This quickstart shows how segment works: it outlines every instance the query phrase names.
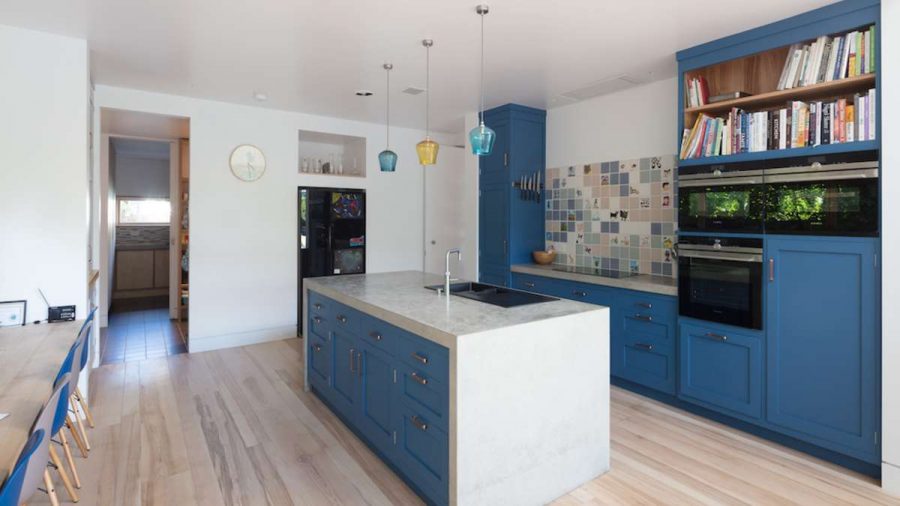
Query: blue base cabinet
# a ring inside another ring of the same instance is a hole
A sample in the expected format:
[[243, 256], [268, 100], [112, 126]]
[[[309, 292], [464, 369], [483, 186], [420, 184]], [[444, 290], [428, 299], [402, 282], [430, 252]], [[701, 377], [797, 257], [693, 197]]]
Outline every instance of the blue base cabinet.
[[706, 322], [693, 322], [683, 318], [679, 324], [680, 348], [680, 397], [733, 416], [757, 420], [762, 417], [763, 393], [763, 336], [718, 325], [710, 325]]
[[869, 238], [768, 237], [766, 245], [766, 257], [769, 263], [768, 284], [766, 293], [767, 351], [767, 420], [794, 437], [868, 461], [878, 461], [880, 454], [877, 434], [880, 421], [880, 383], [878, 274], [876, 259], [878, 240]]
[[311, 292], [308, 311], [307, 364], [309, 383], [313, 390], [322, 400], [429, 504], [446, 505], [449, 499], [449, 395], [448, 391], [449, 351], [441, 346], [317, 294]]
[[546, 111], [513, 104], [509, 104], [485, 111], [484, 122], [496, 132], [496, 140], [491, 154], [479, 158], [479, 275], [482, 282], [503, 286], [510, 286], [510, 264], [530, 262], [532, 251], [544, 249], [544, 211], [543, 200], [521, 198], [521, 193], [512, 186], [520, 180], [540, 174], [543, 178], [545, 162]]

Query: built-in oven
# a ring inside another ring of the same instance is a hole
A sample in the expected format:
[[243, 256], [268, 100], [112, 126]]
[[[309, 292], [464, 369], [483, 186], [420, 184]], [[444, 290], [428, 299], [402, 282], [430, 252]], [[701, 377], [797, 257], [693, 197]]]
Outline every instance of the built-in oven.
[[762, 233], [764, 220], [765, 201], [762, 169], [733, 170], [725, 166], [709, 166], [701, 168], [684, 168], [679, 174], [678, 220], [679, 230], [689, 232], [717, 232]]
[[682, 316], [753, 329], [762, 329], [763, 314], [762, 305], [763, 275], [763, 240], [759, 238], [710, 237], [680, 236], [678, 247], [678, 260], [679, 264], [678, 291], [679, 314]]
[[766, 190], [765, 229], [767, 233], [855, 236], [876, 236], [879, 229], [879, 166], [877, 160], [839, 163], [814, 163], [804, 166], [766, 169], [764, 178]]

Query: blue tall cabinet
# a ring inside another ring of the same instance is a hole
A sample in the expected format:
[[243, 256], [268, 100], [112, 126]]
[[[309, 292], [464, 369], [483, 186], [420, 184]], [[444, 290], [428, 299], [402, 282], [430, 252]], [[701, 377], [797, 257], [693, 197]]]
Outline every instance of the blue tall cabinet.
[[496, 141], [491, 154], [480, 158], [479, 173], [479, 278], [483, 282], [509, 287], [511, 281], [510, 268], [511, 264], [531, 262], [531, 251], [544, 249], [544, 219], [542, 199], [526, 198], [513, 186], [524, 178], [539, 175], [543, 179], [545, 164], [546, 111], [513, 104], [508, 104], [484, 112], [484, 122], [497, 133]]

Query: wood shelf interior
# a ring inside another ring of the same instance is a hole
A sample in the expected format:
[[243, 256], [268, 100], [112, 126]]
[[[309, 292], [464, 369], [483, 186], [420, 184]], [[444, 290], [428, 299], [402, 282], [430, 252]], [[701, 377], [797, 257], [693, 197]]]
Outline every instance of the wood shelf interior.
[[[366, 144], [368, 140], [364, 137], [360, 137], [322, 132], [300, 130], [298, 136], [298, 149], [299, 153], [297, 171], [303, 175], [351, 177], [366, 177]], [[317, 161], [330, 164], [333, 158], [336, 166], [342, 165], [344, 173], [338, 174], [335, 167], [330, 173], [314, 173]], [[308, 171], [303, 173], [302, 168], [305, 159], [308, 163]]]

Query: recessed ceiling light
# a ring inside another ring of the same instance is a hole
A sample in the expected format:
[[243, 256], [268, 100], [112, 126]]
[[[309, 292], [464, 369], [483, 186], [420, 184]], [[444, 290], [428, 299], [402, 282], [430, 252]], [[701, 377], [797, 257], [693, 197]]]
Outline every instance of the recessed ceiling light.
[[356, 95], [362, 97], [368, 97], [373, 95], [373, 92], [372, 92], [368, 90], [359, 90], [355, 92]]
[[253, 96], [255, 100], [262, 102], [267, 101], [268, 97], [267, 93], [260, 91], [254, 91]]

